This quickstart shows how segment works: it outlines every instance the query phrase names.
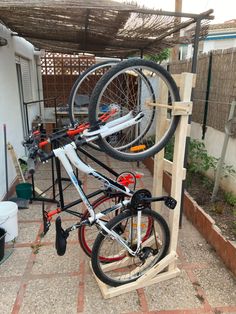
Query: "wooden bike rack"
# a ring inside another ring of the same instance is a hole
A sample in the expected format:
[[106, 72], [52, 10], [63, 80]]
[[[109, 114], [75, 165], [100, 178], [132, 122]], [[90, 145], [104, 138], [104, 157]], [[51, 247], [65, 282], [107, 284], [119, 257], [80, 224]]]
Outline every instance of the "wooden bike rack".
[[[184, 73], [177, 75], [173, 75], [180, 92], [181, 101], [174, 103], [171, 107], [172, 111], [172, 115], [179, 115], [180, 119], [175, 133], [173, 163], [164, 158], [164, 150], [155, 155], [154, 162], [153, 196], [163, 195], [163, 188], [161, 182], [163, 182], [163, 172], [165, 171], [171, 174], [172, 178], [171, 185], [171, 195], [177, 202], [176, 208], [169, 211], [169, 227], [171, 236], [170, 241], [169, 253], [159, 262], [134, 282], [116, 287], [111, 287], [103, 283], [95, 276], [97, 282], [103, 296], [106, 299], [157, 283], [173, 278], [179, 275], [180, 271], [177, 266], [177, 245], [178, 237], [182, 186], [182, 182], [185, 178], [186, 174], [186, 170], [184, 167], [184, 160], [186, 143], [186, 139], [190, 133], [189, 115], [191, 115], [192, 109], [191, 95], [193, 86], [195, 88], [196, 75], [191, 73]], [[164, 134], [168, 122], [167, 115], [167, 110], [171, 108], [167, 104], [168, 94], [166, 86], [160, 86], [158, 103], [145, 102], [147, 106], [156, 106], [158, 115], [157, 121], [156, 140]], [[118, 269], [129, 264], [129, 256], [118, 262], [103, 265], [104, 269], [108, 270], [114, 269]], [[153, 204], [156, 211], [161, 211], [161, 204], [158, 202]], [[150, 237], [145, 243], [153, 241]]]

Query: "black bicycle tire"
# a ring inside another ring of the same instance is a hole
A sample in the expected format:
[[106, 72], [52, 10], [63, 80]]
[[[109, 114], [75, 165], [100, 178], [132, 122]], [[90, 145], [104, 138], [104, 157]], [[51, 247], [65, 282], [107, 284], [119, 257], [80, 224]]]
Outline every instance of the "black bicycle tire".
[[[78, 238], [80, 246], [83, 251], [87, 256], [91, 258], [92, 248], [90, 249], [88, 244], [85, 238], [85, 233], [84, 229], [87, 227], [90, 228], [90, 226], [87, 226], [85, 225], [78, 229]], [[96, 209], [96, 207], [101, 205], [103, 202], [116, 197], [115, 195], [111, 197], [105, 195], [94, 201], [94, 202], [92, 205], [94, 209], [95, 211]], [[82, 219], [87, 219], [90, 215], [88, 211], [89, 210], [86, 210]], [[107, 260], [106, 259], [106, 258], [102, 257], [103, 262], [106, 263], [111, 261]], [[117, 196], [118, 198], [118, 195]]]
[[68, 97], [69, 114], [69, 118], [72, 125], [73, 127], [75, 122], [74, 119], [73, 115], [74, 109], [74, 97], [78, 90], [78, 85], [82, 83], [80, 82], [85, 79], [85, 77], [89, 75], [90, 72], [92, 72], [98, 68], [105, 65], [114, 64], [118, 63], [120, 61], [114, 60], [109, 60], [111, 61], [106, 61], [92, 65], [81, 74], [78, 77], [74, 83], [70, 92], [69, 99]]
[[[153, 62], [148, 60], [138, 59], [132, 59], [121, 62], [113, 67], [107, 72], [103, 76], [98, 82], [95, 87], [93, 91], [90, 99], [89, 110], [89, 121], [91, 126], [97, 126], [97, 113], [98, 99], [99, 99], [104, 87], [116, 74], [123, 70], [130, 67], [141, 66], [146, 66], [155, 70], [168, 84], [169, 89], [172, 93], [174, 97], [174, 101], [179, 101], [180, 99], [178, 89], [174, 80], [170, 74], [161, 66]], [[164, 148], [173, 135], [175, 131], [179, 121], [179, 116], [174, 116], [171, 120], [169, 128], [160, 141], [151, 148], [143, 152], [139, 152], [134, 154], [125, 153], [114, 148], [109, 145], [106, 140], [100, 137], [96, 142], [100, 147], [104, 151], [109, 155], [114, 158], [123, 161], [140, 161], [146, 158], [154, 155]]]
[[[99, 249], [102, 242], [107, 233], [103, 232], [98, 234], [93, 246], [92, 255], [91, 261], [93, 270], [96, 276], [103, 282], [109, 285], [114, 287], [129, 283], [134, 281], [138, 279], [142, 274], [141, 274], [135, 278], [123, 281], [123, 282], [112, 279], [105, 274], [100, 266], [99, 259], [98, 260]], [[170, 240], [170, 233], [169, 228], [165, 220], [161, 215], [154, 211], [148, 208], [142, 210], [142, 214], [148, 215], [153, 217], [152, 218], [156, 220], [161, 227], [165, 237], [165, 241], [164, 248], [162, 254], [158, 257], [153, 266], [164, 257], [167, 253], [169, 248]], [[121, 221], [136, 214], [133, 210], [126, 210], [115, 217], [107, 223], [106, 228], [110, 229]]]

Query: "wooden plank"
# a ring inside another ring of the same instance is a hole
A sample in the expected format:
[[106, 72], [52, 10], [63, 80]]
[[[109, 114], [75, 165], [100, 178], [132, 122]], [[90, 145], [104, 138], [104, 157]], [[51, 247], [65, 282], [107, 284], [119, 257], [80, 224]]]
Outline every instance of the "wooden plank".
[[[174, 79], [177, 86], [179, 87], [183, 84], [182, 79], [183, 79], [182, 77], [183, 73], [185, 76], [185, 74], [189, 74], [189, 72], [183, 72], [180, 74], [172, 74], [172, 76]], [[192, 81], [192, 88], [196, 87], [196, 75], [195, 73]]]
[[[171, 161], [164, 159], [164, 165], [163, 170], [171, 174], [172, 174], [173, 163]], [[181, 176], [183, 180], [186, 178], [186, 169], [182, 167], [182, 174]]]
[[90, 262], [90, 267], [95, 278], [101, 291], [103, 296], [105, 299], [120, 295], [121, 294], [129, 292], [142, 287], [148, 286], [154, 283], [155, 283], [172, 278], [178, 275], [180, 272], [177, 268], [168, 273], [169, 272], [165, 272], [158, 275], [161, 271], [167, 267], [169, 263], [176, 259], [177, 256], [175, 252], [171, 252], [166, 256], [158, 263], [146, 273], [134, 282], [129, 283], [121, 286], [115, 287], [111, 287], [107, 285], [98, 279], [94, 273], [92, 269], [91, 263]]
[[[163, 193], [163, 189], [162, 184], [163, 180], [163, 176], [164, 154], [164, 149], [154, 156], [154, 164], [153, 185], [153, 190], [152, 192], [154, 196], [162, 195]], [[167, 110], [166, 108], [157, 107], [156, 132], [156, 140], [155, 138], [156, 143], [158, 142], [160, 138], [162, 138], [166, 130]], [[158, 102], [165, 104], [167, 104], [168, 100], [168, 90], [166, 85], [161, 81], [161, 83], [159, 87], [159, 97]], [[160, 211], [162, 206], [162, 202], [156, 202], [153, 204], [155, 212], [156, 211]]]
[[137, 289], [145, 287], [176, 277], [180, 274], [180, 271], [177, 267], [176, 269], [166, 272], [161, 273], [154, 277], [148, 280], [138, 282], [138, 280], [134, 282], [123, 285], [122, 286], [114, 287], [109, 286], [104, 283], [97, 278], [93, 271], [92, 272], [99, 287], [101, 292], [104, 299], [108, 299], [122, 294], [130, 292]]
[[151, 106], [155, 107], [168, 109], [172, 110], [171, 114], [174, 115], [186, 115], [184, 114], [190, 115], [192, 112], [192, 102], [174, 102], [173, 105], [161, 104], [162, 103], [152, 102], [146, 101], [146, 106]]
[[20, 164], [15, 152], [14, 148], [13, 147], [9, 142], [7, 146], [8, 147], [8, 151], [9, 151], [12, 158], [13, 163], [16, 171], [17, 177], [20, 183], [23, 182], [25, 182], [25, 180]]
[[[177, 251], [178, 233], [179, 229], [180, 207], [181, 203], [182, 183], [182, 172], [184, 164], [185, 151], [186, 141], [187, 134], [189, 130], [188, 125], [188, 115], [181, 115], [180, 120], [175, 133], [174, 152], [172, 168], [172, 177], [171, 192], [171, 196], [176, 199], [177, 203], [175, 210], [170, 212], [169, 218], [169, 222], [171, 237], [170, 246], [170, 250]], [[192, 89], [192, 85], [194, 74], [190, 73], [182, 73], [181, 76], [180, 94], [182, 103], [184, 102], [188, 103], [191, 98]], [[172, 270], [176, 268], [175, 262], [169, 266], [169, 270]]]
[[[17, 176], [18, 179], [21, 184], [21, 182], [25, 183], [25, 179], [23, 173], [18, 159], [15, 151], [13, 146], [9, 143], [8, 144], [8, 149], [11, 155], [13, 163], [14, 164]], [[35, 186], [35, 192], [39, 195], [45, 198], [46, 194], [42, 192], [39, 188]]]
[[172, 251], [169, 254], [164, 257], [161, 261], [156, 264], [148, 271], [142, 276], [138, 279], [136, 280], [137, 284], [141, 283], [142, 282], [146, 282], [151, 279], [153, 278], [164, 269], [172, 262], [176, 260], [177, 259], [177, 255], [176, 252]]

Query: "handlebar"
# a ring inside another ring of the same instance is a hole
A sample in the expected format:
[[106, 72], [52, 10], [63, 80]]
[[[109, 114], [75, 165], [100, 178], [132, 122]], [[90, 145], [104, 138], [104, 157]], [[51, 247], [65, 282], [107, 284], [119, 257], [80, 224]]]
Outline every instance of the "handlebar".
[[[34, 130], [29, 138], [25, 141], [23, 145], [28, 148], [29, 154], [29, 158], [36, 159], [36, 155], [40, 157], [41, 161], [46, 161], [54, 156], [53, 152], [49, 154], [45, 153], [42, 148], [49, 143], [65, 139], [74, 140], [74, 144], [78, 147], [91, 141], [95, 140], [100, 137], [105, 137], [137, 123], [143, 116], [142, 112], [138, 113], [134, 118], [132, 111], [123, 117], [119, 118], [114, 121], [108, 122], [105, 126], [100, 129], [95, 131], [91, 131], [91, 129], [87, 132], [90, 126], [90, 123], [84, 123], [77, 126], [73, 129], [65, 128], [56, 132], [52, 133], [49, 137], [45, 139], [45, 134], [42, 133], [42, 130]], [[112, 107], [111, 111], [104, 114], [99, 117], [99, 124], [103, 125], [109, 118], [117, 113], [117, 109]], [[33, 165], [32, 161], [29, 161], [29, 169], [30, 173], [34, 173]], [[73, 137], [82, 133], [84, 136], [79, 137], [75, 140]]]
[[27, 165], [28, 173], [32, 174], [31, 175], [35, 173], [35, 164], [34, 159], [29, 157], [27, 161]]
[[50, 153], [48, 153], [48, 154], [42, 151], [43, 153], [44, 154], [40, 153], [42, 154], [38, 154], [40, 158], [41, 162], [45, 162], [54, 157], [55, 155], [53, 151]]

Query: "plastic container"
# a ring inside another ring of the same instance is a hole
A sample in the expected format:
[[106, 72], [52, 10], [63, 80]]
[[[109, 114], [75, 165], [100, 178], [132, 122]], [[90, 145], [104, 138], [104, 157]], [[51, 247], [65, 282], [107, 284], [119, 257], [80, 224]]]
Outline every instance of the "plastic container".
[[26, 182], [27, 183], [21, 183], [17, 185], [16, 186], [16, 193], [18, 198], [28, 199], [28, 200], [32, 198], [32, 186], [31, 184]]
[[8, 201], [2, 201], [4, 202], [0, 202], [0, 228], [6, 229], [6, 233], [5, 242], [8, 242], [14, 240], [18, 235], [18, 221], [17, 217], [18, 207], [16, 203]]
[[0, 261], [4, 258], [5, 244], [5, 239], [6, 233], [5, 229], [1, 228], [0, 229]]

